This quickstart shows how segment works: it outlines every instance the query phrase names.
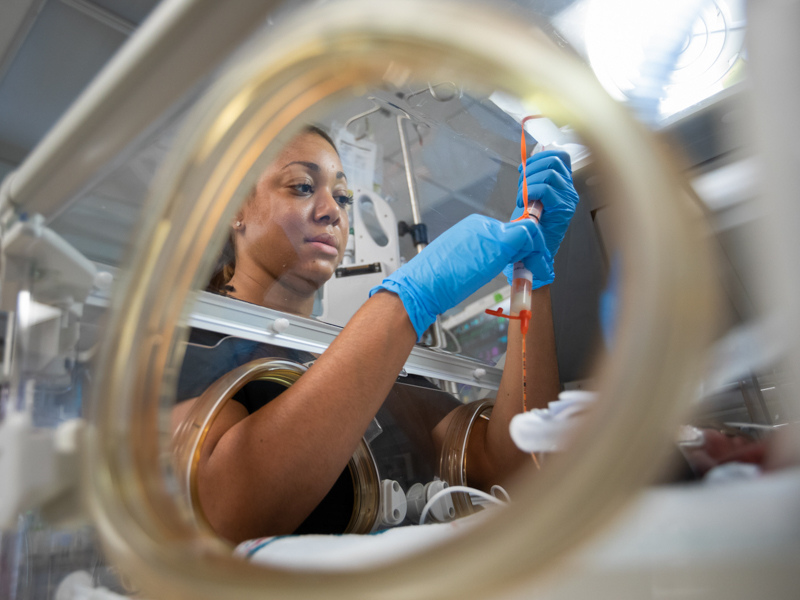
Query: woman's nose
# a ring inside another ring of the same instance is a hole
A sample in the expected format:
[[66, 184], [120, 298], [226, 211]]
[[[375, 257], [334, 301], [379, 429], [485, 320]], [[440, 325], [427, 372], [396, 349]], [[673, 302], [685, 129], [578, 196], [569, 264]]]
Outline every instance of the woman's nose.
[[316, 221], [324, 221], [333, 224], [337, 223], [340, 218], [340, 214], [339, 205], [329, 189], [322, 188], [317, 195], [314, 211], [314, 217]]

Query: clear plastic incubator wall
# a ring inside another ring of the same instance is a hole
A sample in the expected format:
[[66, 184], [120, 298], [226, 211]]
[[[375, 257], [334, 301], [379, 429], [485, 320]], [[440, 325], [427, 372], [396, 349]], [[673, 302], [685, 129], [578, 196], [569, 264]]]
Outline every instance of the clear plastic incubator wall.
[[30, 0], [0, 9], [0, 126], [0, 358], [0, 600], [120, 598], [795, 598], [800, 581], [800, 435], [796, 375], [800, 366], [800, 274], [798, 120], [800, 2], [731, 0], [330, 1], [314, 2], [166, 0], [134, 4], [95, 0]]

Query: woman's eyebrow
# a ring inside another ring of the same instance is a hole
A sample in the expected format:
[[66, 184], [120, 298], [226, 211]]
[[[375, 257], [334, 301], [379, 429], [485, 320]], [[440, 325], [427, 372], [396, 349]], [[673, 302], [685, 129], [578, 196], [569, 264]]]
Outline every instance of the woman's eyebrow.
[[320, 167], [316, 163], [303, 161], [293, 161], [284, 166], [283, 169], [285, 169], [293, 165], [298, 164], [304, 166], [310, 170], [316, 172], [320, 172]]

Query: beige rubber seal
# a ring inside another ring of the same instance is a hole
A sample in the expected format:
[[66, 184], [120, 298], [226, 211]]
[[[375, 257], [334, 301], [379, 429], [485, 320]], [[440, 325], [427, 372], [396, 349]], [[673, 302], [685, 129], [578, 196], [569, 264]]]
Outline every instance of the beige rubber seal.
[[[467, 486], [467, 450], [470, 436], [475, 421], [479, 418], [488, 418], [494, 405], [494, 400], [484, 400], [465, 404], [455, 409], [443, 439], [439, 467], [439, 477], [451, 486]], [[457, 518], [469, 515], [476, 512], [468, 494], [461, 492], [455, 492], [451, 494]]]

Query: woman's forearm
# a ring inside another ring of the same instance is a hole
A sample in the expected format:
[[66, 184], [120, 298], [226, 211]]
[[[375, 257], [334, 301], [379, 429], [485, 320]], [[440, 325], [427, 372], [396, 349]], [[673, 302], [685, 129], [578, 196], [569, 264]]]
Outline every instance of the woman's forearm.
[[291, 533], [324, 497], [347, 464], [367, 427], [385, 399], [416, 341], [416, 334], [400, 299], [392, 293], [382, 292], [372, 297], [355, 315], [330, 347], [292, 387], [261, 409], [229, 428], [220, 438], [213, 451], [200, 466], [200, 497], [203, 508], [218, 533], [236, 541], [258, 535]]
[[[491, 418], [470, 440], [470, 457], [473, 468], [467, 472], [471, 486], [486, 488], [504, 479], [531, 457], [517, 449], [509, 435], [509, 425], [513, 416], [523, 411], [522, 368], [522, 336], [518, 321], [509, 321], [507, 352], [503, 374]], [[527, 409], [546, 407], [548, 402], [556, 400], [560, 389], [549, 285], [532, 291], [532, 314], [526, 338]]]

